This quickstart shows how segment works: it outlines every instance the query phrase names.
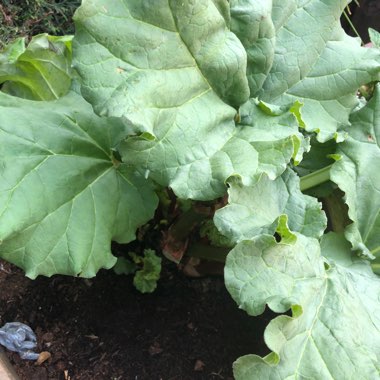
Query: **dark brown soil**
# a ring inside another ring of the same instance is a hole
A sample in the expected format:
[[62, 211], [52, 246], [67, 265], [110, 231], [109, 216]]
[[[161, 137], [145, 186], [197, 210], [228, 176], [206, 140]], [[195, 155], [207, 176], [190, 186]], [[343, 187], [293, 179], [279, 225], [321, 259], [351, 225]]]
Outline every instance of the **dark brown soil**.
[[155, 293], [144, 295], [135, 290], [129, 277], [115, 275], [110, 271], [103, 271], [95, 278], [90, 280], [57, 276], [50, 278], [39, 278], [34, 281], [27, 279], [20, 270], [0, 261], [0, 326], [7, 322], [18, 321], [28, 324], [35, 330], [38, 338], [38, 351], [49, 351], [52, 357], [40, 366], [20, 359], [18, 355], [10, 352], [8, 356], [22, 379], [29, 380], [61, 379], [68, 380], [160, 380], [232, 379], [232, 362], [241, 355], [251, 353], [266, 354], [268, 351], [263, 341], [263, 331], [272, 316], [268, 314], [256, 319], [249, 317], [237, 307], [226, 291], [221, 277], [194, 279], [187, 278], [171, 263], [165, 265], [163, 276]]

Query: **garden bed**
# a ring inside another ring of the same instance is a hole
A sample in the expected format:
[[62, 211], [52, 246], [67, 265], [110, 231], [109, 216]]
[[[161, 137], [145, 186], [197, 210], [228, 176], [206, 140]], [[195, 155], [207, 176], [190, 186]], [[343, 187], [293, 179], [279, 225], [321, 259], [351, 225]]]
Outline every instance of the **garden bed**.
[[115, 275], [111, 272], [102, 271], [95, 279], [85, 279], [56, 276], [50, 279], [41, 277], [34, 281], [27, 279], [21, 271], [1, 261], [0, 282], [0, 306], [1, 314], [0, 325], [13, 321], [25, 322], [34, 329], [38, 338], [38, 350], [51, 352], [51, 358], [40, 366], [21, 360], [17, 354], [6, 352], [22, 380], [66, 379], [85, 380], [119, 379], [125, 380], [162, 379], [167, 380], [232, 379], [232, 362], [241, 355], [253, 352], [263, 354], [268, 352], [262, 339], [264, 328], [270, 319], [270, 315], [263, 316], [255, 322], [243, 312], [238, 309], [225, 289], [222, 277], [208, 277], [197, 279], [186, 278], [174, 264], [166, 264], [156, 293], [144, 295], [135, 290], [129, 277]]
[[[37, 334], [38, 352], [44, 351], [48, 353], [48, 359], [38, 366], [34, 362], [22, 361], [17, 354], [8, 352], [6, 354], [21, 379], [89, 380], [89, 379], [139, 380], [149, 379], [186, 380], [187, 379], [232, 379], [232, 364], [236, 358], [249, 353], [264, 355], [269, 352], [263, 341], [263, 332], [265, 327], [274, 316], [268, 313], [254, 320], [238, 308], [225, 289], [222, 276], [192, 279], [185, 276], [178, 266], [167, 261], [163, 263], [162, 275], [157, 289], [153, 294], [145, 295], [140, 293], [135, 288], [130, 277], [115, 275], [112, 271], [100, 271], [97, 277], [92, 279], [71, 278], [57, 275], [50, 278], [39, 277], [34, 281], [27, 279], [23, 272], [10, 264], [0, 261], [0, 327], [6, 323], [15, 321], [22, 322], [32, 327]], [[317, 268], [314, 277], [316, 289], [321, 290], [320, 282], [329, 278], [335, 286], [330, 286], [330, 290], [336, 291], [339, 296], [329, 294], [328, 301], [334, 300], [334, 302], [324, 304], [324, 307], [313, 308], [314, 306], [309, 302], [318, 293], [315, 288], [303, 292], [302, 297], [299, 294], [294, 295], [276, 289], [279, 295], [276, 292], [268, 294], [263, 291], [261, 285], [264, 284], [269, 288], [277, 281], [265, 275], [265, 270], [259, 273], [263, 276], [258, 279], [257, 284], [250, 284], [253, 290], [251, 294], [244, 294], [240, 300], [240, 288], [234, 285], [242, 283], [239, 278], [234, 279], [235, 272], [239, 275], [240, 268], [242, 273], [247, 265], [257, 265], [257, 262], [244, 261], [245, 258], [251, 259], [259, 256], [254, 246], [248, 246], [249, 249], [243, 249], [243, 245], [234, 250], [235, 260], [239, 264], [240, 258], [244, 265], [234, 266], [232, 260], [227, 264], [227, 274], [230, 273], [229, 286], [232, 295], [252, 314], [259, 314], [264, 307], [260, 310], [261, 304], [264, 305], [271, 301], [273, 310], [286, 311], [290, 300], [299, 303], [291, 303], [295, 316], [302, 322], [301, 316], [304, 315], [311, 320], [307, 313], [315, 313], [314, 321], [319, 318], [319, 310], [340, 310], [336, 315], [338, 319], [325, 318], [324, 325], [331, 334], [335, 343], [336, 337], [333, 333], [336, 330], [339, 330], [340, 326], [350, 326], [354, 320], [360, 331], [368, 317], [364, 312], [358, 318], [359, 312], [348, 322], [338, 320], [346, 315], [351, 316], [350, 311], [356, 309], [347, 300], [356, 299], [356, 294], [359, 294], [358, 299], [364, 294], [365, 296], [371, 296], [361, 289], [375, 289], [375, 286], [359, 282], [368, 277], [374, 284], [377, 280], [367, 274], [372, 272], [367, 269], [368, 263], [363, 261], [361, 270], [365, 267], [365, 275], [351, 277], [351, 272], [346, 268], [348, 258], [351, 258], [351, 246], [343, 244], [339, 237], [330, 235], [326, 239], [334, 249], [327, 249], [329, 244], [322, 243], [321, 254], [315, 239], [319, 239], [326, 226], [319, 207], [309, 208], [320, 218], [314, 231], [301, 231], [312, 236], [301, 236], [301, 232], [297, 230], [303, 230], [303, 225], [292, 224], [293, 232], [299, 235], [292, 235], [290, 229], [288, 230], [287, 219], [276, 219], [287, 216], [291, 223], [292, 211], [296, 207], [287, 204], [287, 209], [282, 209], [279, 215], [276, 214], [270, 222], [277, 221], [277, 230], [269, 230], [279, 240], [276, 242], [273, 239], [270, 242], [267, 237], [244, 236], [244, 238], [249, 240], [255, 239], [255, 244], [266, 249], [260, 249], [260, 252], [263, 252], [268, 248], [278, 252], [279, 258], [286, 256], [281, 252], [288, 241], [289, 245], [294, 245], [296, 240], [300, 243], [292, 251], [289, 250], [284, 253], [290, 256], [289, 262], [296, 263], [294, 268], [297, 269], [304, 266], [304, 261], [297, 264], [297, 259], [302, 257], [299, 253], [304, 254], [310, 262], [316, 263], [315, 268]], [[4, 97], [5, 109], [8, 110], [7, 122], [1, 127], [6, 131], [9, 141], [6, 140], [5, 145], [11, 146], [6, 157], [11, 163], [19, 163], [20, 167], [25, 167], [24, 155], [15, 156], [11, 143], [13, 143], [9, 136], [20, 134], [29, 131], [29, 135], [37, 136], [41, 122], [30, 116], [36, 109], [28, 105], [23, 99], [15, 103], [13, 99]], [[243, 122], [248, 120], [249, 112], [264, 112], [264, 114], [253, 114], [258, 115], [268, 122], [271, 127], [275, 126], [274, 117], [281, 116], [283, 111], [288, 113], [291, 120], [290, 127], [294, 127], [297, 130], [288, 134], [286, 137], [288, 143], [293, 146], [294, 141], [297, 141], [298, 146], [308, 145], [304, 135], [299, 133], [299, 126], [305, 127], [304, 121], [294, 117], [298, 114], [300, 103], [295, 102], [291, 108], [281, 108], [281, 114], [276, 115], [280, 108], [271, 108], [263, 102], [258, 110], [259, 105], [254, 102], [249, 103], [250, 111], [242, 118], [237, 113], [233, 119], [233, 113], [226, 105], [231, 100], [222, 99], [227, 102], [226, 104], [220, 103], [231, 115], [227, 117], [230, 123], [228, 124], [241, 130], [251, 130], [254, 125], [246, 125]], [[304, 186], [302, 189], [298, 182], [298, 174], [295, 171], [291, 160], [294, 159], [296, 152], [288, 150], [288, 156], [284, 162], [277, 162], [278, 168], [289, 166], [285, 174], [275, 173], [276, 178], [267, 182], [273, 187], [273, 191], [258, 191], [258, 194], [276, 194], [280, 198], [287, 199], [287, 193], [281, 195], [274, 186], [275, 180], [279, 187], [284, 188], [287, 183], [293, 183], [289, 188], [297, 189], [297, 201], [300, 199], [305, 201], [301, 190], [306, 191], [309, 187]], [[155, 240], [160, 240], [162, 236], [166, 237], [165, 243], [171, 242], [167, 235], [161, 233], [161, 226], [172, 226], [171, 221], [176, 220], [175, 215], [171, 215], [172, 207], [165, 209], [168, 215], [161, 215], [150, 227], [154, 226], [150, 232], [154, 231], [155, 236], [152, 237], [148, 232], [143, 240], [140, 235], [139, 240], [145, 242], [137, 251], [141, 255], [145, 247], [154, 248], [159, 255], [161, 253], [161, 247], [166, 248], [168, 244], [161, 244]], [[46, 270], [25, 267], [31, 277], [39, 274], [72, 273], [74, 275], [80, 273], [85, 276], [93, 276], [97, 269], [101, 267], [111, 267], [111, 255], [100, 263], [96, 263], [95, 270], [90, 266], [85, 268], [75, 262], [73, 268], [55, 271], [54, 264], [61, 264], [63, 260], [53, 260], [53, 269], [49, 268]], [[126, 170], [122, 171], [119, 167], [123, 159], [127, 162], [132, 155], [128, 153], [137, 151], [133, 145], [138, 140], [131, 137], [129, 142], [132, 148], [127, 143], [124, 147], [125, 155], [110, 149], [110, 142], [107, 136], [100, 135], [99, 140], [103, 139], [105, 149], [113, 153], [107, 158], [107, 164], [110, 166], [109, 171], [115, 172], [118, 177], [122, 173], [124, 178]], [[189, 189], [186, 186], [178, 186], [183, 183], [177, 179], [165, 179], [164, 184], [160, 183], [164, 187], [174, 183], [178, 187], [173, 189], [179, 193], [178, 197], [189, 198], [189, 197], [214, 200], [219, 207], [217, 197], [222, 197], [222, 191], [216, 191], [214, 195], [214, 189], [208, 188], [208, 185], [212, 180], [205, 180], [205, 191], [211, 191], [207, 196], [192, 193], [191, 196], [186, 191], [198, 191], [201, 186], [198, 183], [190, 183]], [[34, 223], [34, 220], [25, 222], [26, 218], [32, 216], [35, 217], [34, 212], [24, 213], [25, 206], [17, 200], [12, 204], [9, 202], [10, 224], [15, 218], [14, 216], [18, 213], [20, 223], [14, 229], [13, 226], [9, 227], [9, 236], [2, 237], [2, 248], [6, 254], [7, 237], [9, 240], [13, 239], [16, 230], [21, 234], [25, 232], [25, 226], [22, 223]], [[112, 237], [118, 236], [123, 223], [130, 228], [130, 233], [134, 232], [136, 226], [144, 224], [144, 222], [150, 218], [145, 217], [133, 227], [123, 219], [108, 220], [108, 216], [119, 209], [117, 217], [129, 215], [129, 208], [127, 214], [120, 204], [110, 205], [109, 209], [102, 214], [104, 218], [98, 223], [105, 227], [105, 230], [118, 227], [117, 231], [113, 231]], [[132, 203], [128, 197], [128, 203], [137, 208], [131, 213], [139, 216], [144, 213], [144, 207], [150, 210], [147, 212], [151, 216], [156, 206], [153, 192], [145, 195], [145, 190], [151, 187], [140, 184], [138, 181], [136, 186], [131, 186], [139, 190], [136, 192], [140, 196], [143, 201], [140, 205], [133, 200], [140, 197], [133, 198], [137, 194], [133, 193], [133, 189], [126, 188], [131, 192]], [[267, 272], [285, 274], [286, 276], [278, 276], [278, 288], [282, 287], [287, 289], [288, 279], [299, 280], [297, 271], [286, 265], [276, 267], [277, 260], [262, 261], [266, 263]], [[365, 360], [369, 357], [365, 349], [370, 353], [377, 351], [372, 349], [370, 339], [366, 339], [366, 336], [362, 334], [363, 343], [356, 343], [366, 348], [360, 351], [364, 359], [353, 361], [355, 364], [354, 368], [360, 373], [364, 369], [368, 371], [363, 375], [363, 378], [369, 378], [370, 369]], [[379, 79], [373, 74], [373, 76], [363, 74], [367, 72], [364, 64], [364, 69], [357, 69], [353, 61], [353, 70], [351, 67], [341, 71], [347, 72], [351, 70], [362, 73], [363, 78], [357, 83], [355, 81], [347, 91], [343, 87], [337, 98], [350, 95], [355, 100], [356, 85]], [[50, 178], [54, 186], [52, 188], [61, 190], [63, 188], [71, 192], [71, 184], [78, 180], [78, 176], [67, 176], [62, 183], [60, 175], [53, 179], [53, 175], [57, 174], [54, 166], [53, 169], [49, 168]], [[12, 29], [20, 27], [13, 21], [17, 19], [15, 11], [12, 11], [14, 2], [5, 2], [13, 6], [6, 9], [0, 5], [0, 10], [6, 26]], [[12, 108], [18, 107], [27, 116], [25, 125], [13, 125], [9, 120], [13, 121]], [[56, 119], [50, 106], [47, 102], [49, 99], [41, 102], [41, 115], [46, 112], [46, 121], [53, 125]], [[272, 323], [272, 348], [278, 350], [281, 364], [288, 365], [286, 361], [282, 360], [286, 351], [282, 345], [284, 342], [281, 342], [281, 346], [274, 343], [273, 336], [280, 336], [279, 330], [274, 330]], [[335, 378], [345, 378], [343, 372], [338, 372], [344, 369], [344, 364], [337, 368], [335, 362], [340, 362], [340, 357], [338, 353], [331, 366], [325, 365], [328, 370], [337, 371], [338, 375], [330, 371], [330, 376]], [[92, 215], [91, 213], [83, 211], [78, 213], [80, 217], [70, 228], [63, 229], [71, 233], [81, 231], [82, 225], [87, 223], [83, 222], [83, 215]], [[313, 372], [306, 372], [312, 369], [309, 368], [309, 363], [313, 363], [317, 368], [317, 372], [322, 367], [317, 361], [318, 357], [305, 357], [303, 359], [306, 370], [305, 375], [314, 378]], [[78, 121], [70, 113], [73, 104], [83, 100], [83, 109], [85, 109], [85, 101], [79, 97], [77, 99], [72, 98], [71, 103], [64, 104], [63, 100], [62, 109], [65, 109], [67, 119]], [[264, 380], [269, 377], [269, 370], [280, 371], [276, 366], [263, 369], [263, 363], [256, 363], [256, 365], [266, 372], [261, 372], [261, 375], [257, 377]], [[356, 128], [359, 128], [364, 119], [367, 120], [369, 115], [362, 114], [353, 117], [352, 122]], [[307, 131], [310, 134], [320, 132], [315, 126], [325, 125], [320, 121], [311, 119], [312, 125]], [[71, 156], [72, 145], [63, 146], [62, 150], [54, 151], [54, 155], [60, 155], [63, 151], [66, 157]], [[349, 345], [350, 339], [343, 339], [338, 341], [342, 347], [348, 347], [348, 351], [343, 352], [349, 358], [355, 354], [350, 354], [349, 349], [353, 348]], [[335, 183], [341, 186], [341, 191], [345, 191], [346, 188], [353, 187], [335, 175]], [[179, 251], [182, 254], [187, 246], [188, 239], [182, 239], [183, 236], [177, 240], [173, 239], [175, 243], [181, 242]], [[223, 216], [219, 225], [227, 233], [231, 231], [228, 215], [225, 218], [228, 223], [223, 225]], [[334, 129], [332, 134], [331, 130], [325, 131], [326, 133], [320, 140], [336, 137], [334, 133], [342, 130]], [[265, 294], [265, 298], [251, 305], [244, 301], [247, 299], [259, 298], [260, 294]], [[103, 254], [103, 248], [109, 246], [109, 240], [103, 246], [95, 241], [95, 244], [90, 243]], [[43, 221], [47, 215], [37, 206], [33, 209]], [[34, 241], [40, 243], [48, 235], [43, 227], [39, 230], [44, 232]], [[89, 37], [78, 37], [77, 53], [81, 49], [78, 47], [81, 43], [84, 46]], [[231, 181], [230, 192], [233, 195], [238, 192], [238, 184]], [[87, 131], [87, 124], [85, 123], [82, 126], [82, 120], [78, 119], [81, 122], [73, 123], [77, 128], [83, 128], [80, 132]], [[98, 135], [102, 131], [101, 125], [91, 125], [95, 129], [92, 130], [93, 135]], [[79, 60], [77, 56], [77, 67], [88, 59], [86, 51]], [[361, 58], [357, 60], [366, 62], [364, 49], [357, 47], [356, 52], [361, 52]], [[365, 142], [373, 143], [375, 133], [366, 134]], [[143, 134], [145, 137], [140, 142], [147, 144], [153, 141], [152, 136]], [[145, 169], [146, 181], [153, 169], [153, 175], [158, 166]], [[52, 134], [52, 140], [46, 139], [46, 145], [50, 148], [52, 145], [55, 146], [54, 133]], [[68, 250], [70, 261], [71, 259], [80, 261], [77, 252], [72, 255], [72, 252]], [[320, 341], [326, 342], [325, 331], [321, 334], [318, 330], [314, 336], [324, 338]], [[39, 188], [30, 199], [38, 200], [41, 195]], [[222, 188], [229, 177], [227, 174], [221, 179], [219, 179]], [[112, 185], [98, 190], [97, 194], [105, 194], [104, 189], [112, 190]], [[25, 186], [25, 190], [21, 189], [22, 197], [20, 199], [24, 199], [24, 194], [29, 194], [29, 187]], [[28, 247], [28, 253], [36, 254], [37, 243], [32, 248]], [[345, 45], [343, 38], [341, 41], [343, 51], [350, 51], [349, 46]], [[247, 189], [249, 197], [246, 196], [246, 199], [251, 199], [252, 194], [256, 194], [253, 189]], [[123, 74], [125, 70], [118, 66], [116, 69], [116, 75]], [[185, 139], [187, 148], [192, 148], [194, 144], [191, 139], [188, 141]], [[89, 12], [83, 11], [81, 24], [88, 17]], [[209, 116], [206, 112], [205, 126], [211, 127], [209, 124], [213, 121], [207, 118]], [[57, 241], [54, 247], [59, 246], [61, 236], [56, 230]], [[237, 378], [246, 379], [241, 375], [245, 370], [243, 364]], [[88, 153], [86, 150], [80, 151], [78, 157], [83, 158]], [[59, 214], [55, 219], [57, 225], [60, 225], [62, 218]], [[234, 245], [239, 240], [242, 240], [240, 235], [231, 237], [234, 239]], [[237, 233], [240, 234], [240, 227], [243, 227], [246, 219], [238, 225]], [[243, 100], [236, 100], [233, 106], [241, 106]], [[347, 283], [345, 279], [352, 279], [352, 287], [346, 286]], [[316, 173], [323, 167], [318, 165], [312, 168]], [[355, 292], [345, 293], [338, 289], [349, 290], [355, 289]], [[181, 120], [188, 120], [189, 116], [185, 113], [181, 117]], [[275, 228], [273, 224], [269, 227], [265, 223], [260, 228]], [[41, 21], [50, 14], [48, 11], [43, 17], [36, 18]], [[340, 262], [340, 255], [347, 258], [346, 262]], [[300, 345], [294, 344], [293, 351], [299, 350]], [[349, 13], [357, 8], [353, 4], [350, 12], [348, 8], [345, 11]], [[54, 195], [50, 201], [52, 204], [59, 196]], [[80, 240], [75, 236], [70, 240], [76, 243]], [[376, 315], [376, 310], [369, 310], [369, 315]], [[194, 159], [192, 154], [186, 155], [185, 159]], [[296, 208], [302, 211], [304, 208], [301, 201], [298, 204], [302, 206]], [[369, 114], [376, 107], [368, 106]], [[265, 179], [260, 184], [266, 189]], [[337, 232], [345, 227], [342, 222], [341, 228], [336, 228]], [[117, 241], [129, 241], [129, 238], [123, 238]], [[86, 259], [81, 261], [82, 264], [91, 262]], [[351, 333], [349, 329], [345, 333], [349, 338]], [[368, 330], [368, 336], [377, 335]], [[87, 248], [90, 244], [76, 245]], [[165, 149], [171, 152], [172, 144]], [[273, 300], [278, 296], [282, 303]], [[13, 130], [9, 132], [8, 125], [12, 125]], [[146, 241], [149, 238], [153, 241], [153, 245]], [[8, 165], [2, 165], [5, 173]], [[356, 292], [356, 284], [359, 283], [359, 291]], [[156, 162], [154, 158], [149, 160], [149, 163]], [[97, 203], [103, 206], [102, 198]], [[130, 182], [133, 184], [136, 179], [133, 177]], [[257, 202], [259, 204], [267, 203], [261, 200]], [[329, 352], [327, 344], [323, 349]], [[54, 46], [53, 41], [50, 41], [49, 46]], [[214, 146], [210, 137], [210, 147]], [[90, 251], [83, 249], [84, 255]], [[102, 256], [97, 251], [95, 257]], [[323, 257], [327, 257], [327, 261], [320, 260]], [[246, 255], [246, 252], [253, 252], [254, 254]], [[329, 170], [332, 163], [325, 167]], [[346, 60], [350, 59], [350, 55], [346, 55]], [[76, 141], [75, 137], [67, 141]], [[9, 179], [13, 170], [9, 170]], [[364, 363], [363, 366], [358, 366], [357, 363]], [[82, 25], [82, 32], [87, 29]], [[339, 154], [344, 155], [344, 151], [339, 151]], [[3, 224], [8, 227], [8, 220]], [[301, 337], [301, 332], [294, 333]], [[320, 94], [327, 93], [328, 88]], [[180, 167], [187, 166], [181, 162]], [[113, 183], [116, 190], [120, 188]], [[39, 29], [32, 29], [33, 32], [39, 31]], [[81, 206], [88, 204], [82, 201]], [[332, 255], [333, 250], [339, 253]], [[172, 199], [164, 199], [164, 201], [172, 201]], [[331, 358], [330, 354], [326, 354], [327, 358]], [[156, 160], [160, 163], [161, 156]], [[95, 81], [92, 79], [86, 85]], [[92, 109], [87, 110], [92, 115]], [[310, 115], [316, 115], [316, 112], [310, 113]], [[79, 176], [82, 181], [85, 176]], [[45, 244], [40, 244], [40, 247], [45, 247]], [[281, 328], [286, 325], [276, 325]], [[287, 337], [290, 343], [292, 337]], [[301, 212], [300, 220], [304, 217]], [[115, 74], [115, 70], [108, 70]], [[336, 74], [333, 69], [331, 75]], [[314, 88], [310, 87], [310, 91], [314, 91]], [[317, 247], [314, 251], [310, 247]], [[337, 324], [330, 326], [330, 322]], [[334, 125], [337, 129], [340, 124]], [[274, 140], [277, 145], [277, 136]], [[336, 150], [328, 151], [331, 154]], [[281, 239], [283, 238], [285, 242], [282, 244]], [[339, 102], [333, 104], [334, 108]], [[98, 173], [100, 179], [103, 175]], [[66, 67], [71, 68], [71, 63]], [[307, 106], [308, 96], [305, 101]], [[293, 124], [297, 121], [300, 125]], [[177, 140], [182, 143], [182, 138]], [[330, 219], [331, 228], [334, 230]], [[310, 332], [315, 326], [310, 327]], [[325, 376], [321, 371], [320, 376]], [[69, 40], [65, 40], [71, 46]], [[318, 149], [318, 145], [312, 147]], [[307, 169], [308, 158], [305, 167]], [[340, 288], [340, 284], [346, 285]], [[340, 122], [345, 124], [346, 120]], [[311, 252], [312, 255], [309, 257], [308, 254]], [[242, 74], [245, 80], [245, 73]], [[94, 92], [97, 95], [97, 88]], [[323, 99], [316, 99], [322, 102]], [[98, 158], [89, 156], [92, 159]], [[130, 254], [133, 251], [127, 250]], [[252, 142], [257, 141], [252, 138]], [[327, 145], [327, 149], [332, 147]], [[341, 168], [341, 172], [346, 172]], [[24, 247], [20, 242], [20, 247]], [[366, 299], [370, 303], [370, 298]], [[291, 321], [286, 321], [290, 325]], [[183, 40], [178, 41], [182, 44]], [[78, 198], [75, 196], [72, 197], [74, 199]], [[308, 337], [312, 336], [309, 332]], [[32, 191], [35, 191], [35, 188], [32, 188]], [[117, 195], [114, 198], [119, 199]], [[19, 265], [24, 263], [20, 261]], [[313, 296], [307, 296], [307, 293]], [[154, 238], [159, 235], [158, 239]], [[366, 170], [369, 173], [371, 170]]]

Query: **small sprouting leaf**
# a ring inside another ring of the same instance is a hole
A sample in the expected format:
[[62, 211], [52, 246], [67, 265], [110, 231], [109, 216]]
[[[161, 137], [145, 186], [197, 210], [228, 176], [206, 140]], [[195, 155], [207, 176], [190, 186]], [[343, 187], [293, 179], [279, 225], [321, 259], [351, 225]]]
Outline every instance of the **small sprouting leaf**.
[[116, 264], [113, 268], [116, 274], [123, 274], [125, 275], [134, 274], [133, 283], [137, 290], [143, 293], [151, 293], [156, 289], [158, 280], [159, 280], [161, 271], [161, 258], [157, 256], [154, 250], [149, 249], [145, 249], [143, 256], [138, 255], [133, 252], [129, 252], [129, 258], [123, 257], [118, 257]]
[[140, 258], [142, 265], [142, 269], [136, 271], [133, 282], [135, 286], [140, 292], [145, 293], [151, 293], [156, 289], [158, 280], [159, 280], [161, 271], [161, 258], [156, 255], [154, 250], [146, 249], [144, 252], [144, 257]]

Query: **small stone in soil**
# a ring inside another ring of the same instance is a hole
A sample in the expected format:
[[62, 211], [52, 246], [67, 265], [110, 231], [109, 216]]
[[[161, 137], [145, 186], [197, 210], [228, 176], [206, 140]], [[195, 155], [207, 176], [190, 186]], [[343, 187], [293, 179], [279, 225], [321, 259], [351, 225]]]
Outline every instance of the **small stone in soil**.
[[191, 322], [187, 324], [187, 328], [190, 330], [194, 330], [195, 328], [194, 324]]
[[61, 360], [59, 361], [55, 364], [56, 369], [59, 371], [63, 371], [65, 370], [67, 366], [65, 362]]
[[162, 353], [163, 350], [158, 342], [155, 342], [150, 346], [148, 351], [151, 356], [154, 356], [159, 354]]
[[200, 360], [196, 360], [194, 367], [194, 371], [200, 372], [204, 370], [205, 364], [204, 362]]
[[52, 342], [54, 338], [53, 334], [50, 332], [48, 332], [42, 335], [42, 341], [45, 342]]

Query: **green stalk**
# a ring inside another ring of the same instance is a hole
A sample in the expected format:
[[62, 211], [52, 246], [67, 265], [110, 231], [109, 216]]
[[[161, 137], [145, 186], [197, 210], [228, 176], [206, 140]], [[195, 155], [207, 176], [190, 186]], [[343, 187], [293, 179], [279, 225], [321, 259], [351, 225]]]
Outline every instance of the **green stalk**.
[[227, 248], [217, 247], [205, 244], [199, 243], [195, 243], [190, 246], [186, 254], [191, 257], [196, 257], [201, 259], [205, 259], [211, 261], [215, 261], [223, 263], [225, 262], [227, 255], [232, 248]]
[[300, 187], [301, 191], [304, 191], [317, 186], [330, 180], [330, 170], [332, 166], [332, 164], [323, 168], [304, 176], [300, 178]]
[[377, 274], [380, 274], [380, 263], [375, 262], [374, 264], [372, 261], [371, 265], [373, 272]]
[[171, 237], [175, 240], [180, 241], [185, 239], [189, 237], [195, 226], [202, 222], [207, 216], [206, 214], [199, 212], [193, 208], [191, 208], [178, 217], [178, 218], [172, 225], [169, 230]]

